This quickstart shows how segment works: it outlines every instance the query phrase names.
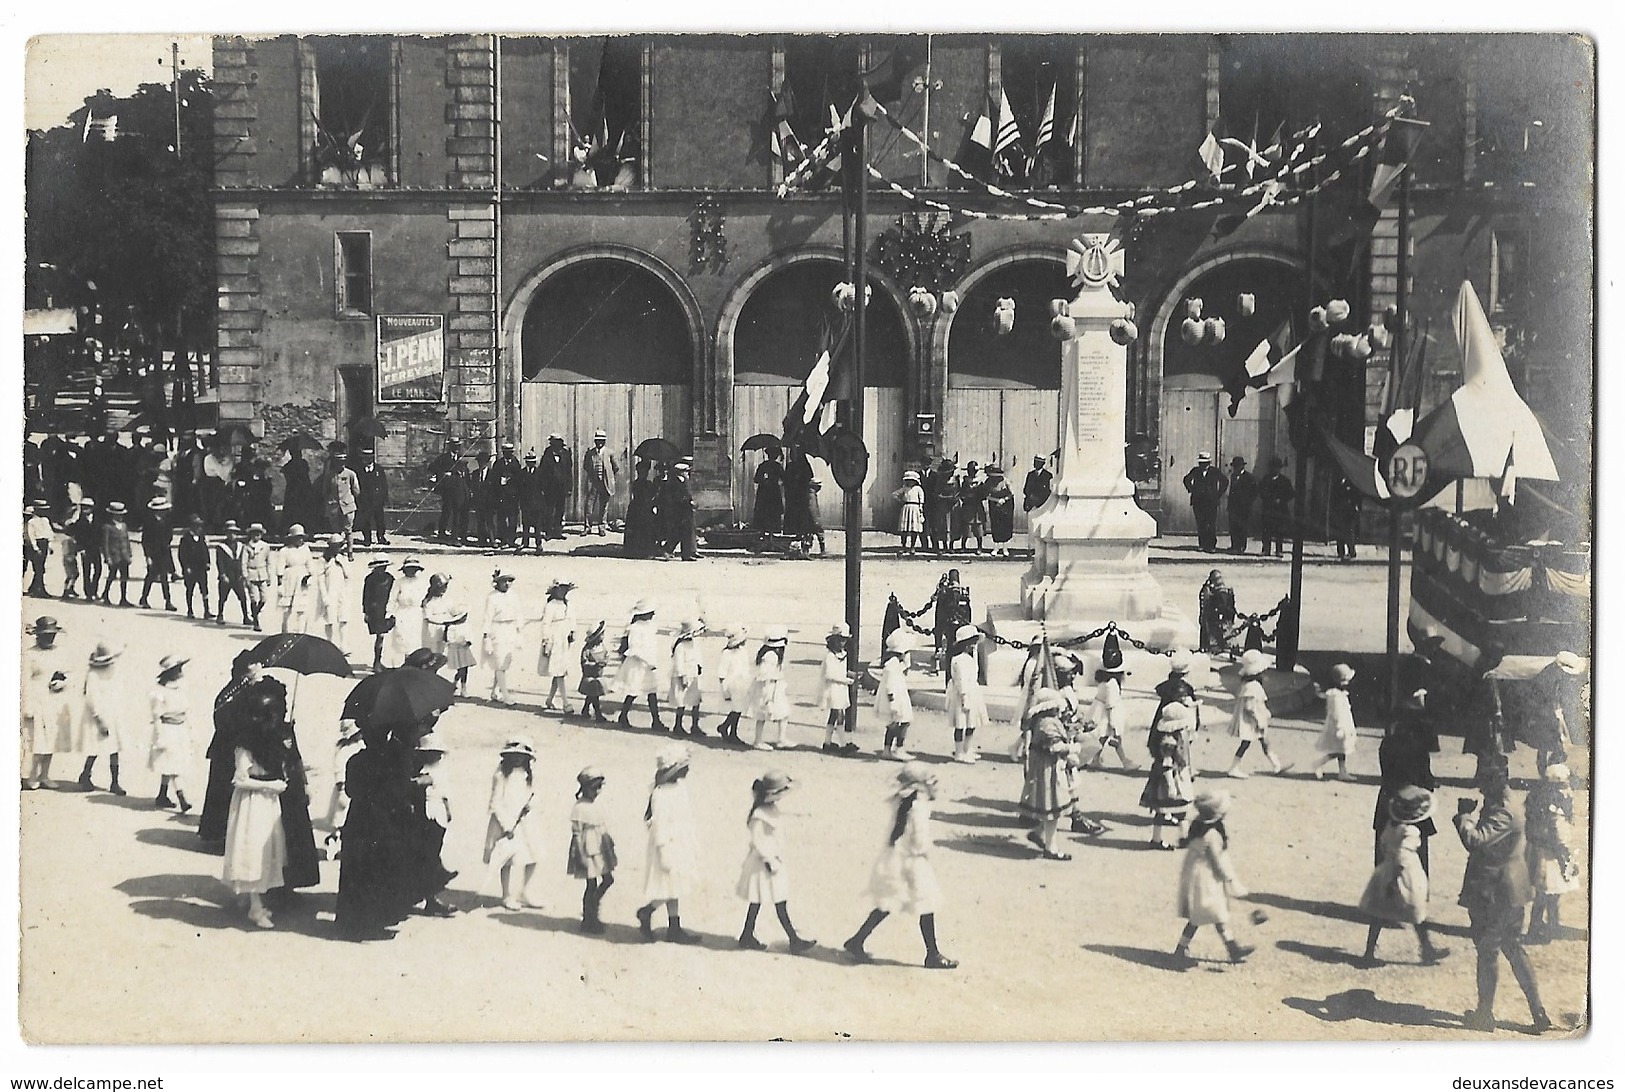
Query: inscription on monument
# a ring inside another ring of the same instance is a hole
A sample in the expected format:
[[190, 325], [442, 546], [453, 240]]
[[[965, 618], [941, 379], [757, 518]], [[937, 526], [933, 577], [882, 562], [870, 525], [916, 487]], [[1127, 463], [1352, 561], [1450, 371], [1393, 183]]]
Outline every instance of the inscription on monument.
[[1105, 346], [1079, 346], [1076, 391], [1077, 434], [1080, 443], [1105, 442], [1111, 437], [1110, 420], [1110, 361]]

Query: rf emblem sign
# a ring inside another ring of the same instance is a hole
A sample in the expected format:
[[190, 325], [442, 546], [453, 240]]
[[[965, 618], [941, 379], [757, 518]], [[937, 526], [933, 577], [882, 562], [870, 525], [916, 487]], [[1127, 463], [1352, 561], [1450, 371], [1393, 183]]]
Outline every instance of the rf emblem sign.
[[1391, 453], [1385, 465], [1385, 478], [1391, 494], [1396, 498], [1407, 499], [1415, 497], [1422, 489], [1428, 475], [1429, 464], [1426, 452], [1416, 444], [1406, 443]]

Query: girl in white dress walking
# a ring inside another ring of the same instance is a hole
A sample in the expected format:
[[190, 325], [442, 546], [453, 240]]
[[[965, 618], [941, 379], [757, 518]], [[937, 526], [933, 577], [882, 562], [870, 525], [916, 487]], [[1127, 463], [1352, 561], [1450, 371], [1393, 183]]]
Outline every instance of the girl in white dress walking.
[[690, 798], [684, 780], [689, 772], [690, 752], [683, 744], [672, 744], [657, 755], [655, 780], [645, 814], [648, 835], [645, 888], [645, 904], [636, 913], [642, 938], [652, 942], [655, 938], [652, 921], [655, 910], [663, 904], [667, 915], [666, 939], [674, 943], [689, 944], [699, 943], [700, 937], [681, 928], [680, 901], [692, 882], [696, 869], [694, 828]]
[[450, 590], [452, 578], [443, 572], [430, 575], [428, 589], [423, 604], [423, 616], [427, 642], [425, 647], [445, 658], [447, 667], [453, 670], [456, 694], [466, 696], [469, 669], [476, 663], [468, 626], [468, 611], [462, 602], [453, 596]]
[[696, 638], [705, 631], [704, 622], [698, 618], [684, 622], [672, 645], [668, 689], [668, 703], [674, 708], [672, 730], [675, 735], [685, 734], [682, 726], [684, 713], [688, 713], [690, 725], [687, 735], [704, 736], [699, 722], [702, 666]]
[[533, 765], [535, 758], [534, 746], [525, 739], [514, 739], [506, 743], [500, 752], [498, 768], [493, 778], [483, 860], [499, 872], [502, 892], [502, 906], [510, 911], [530, 903], [526, 897], [541, 851], [536, 808]]
[[512, 704], [508, 686], [508, 674], [521, 641], [522, 629], [526, 621], [522, 601], [511, 592], [516, 576], [498, 568], [492, 575], [493, 589], [486, 599], [482, 623], [482, 655], [493, 674], [490, 697], [493, 702]]
[[[550, 711], [558, 708], [563, 716], [571, 716], [571, 710], [566, 688], [566, 678], [577, 652], [574, 648], [576, 619], [568, 597], [575, 586], [568, 581], [556, 580], [549, 585], [541, 618], [540, 646], [537, 671], [549, 687], [543, 708]], [[555, 706], [555, 697], [559, 700], [561, 706]]]
[[250, 707], [251, 722], [234, 749], [233, 792], [227, 821], [222, 879], [235, 895], [247, 895], [247, 918], [257, 928], [270, 929], [274, 925], [263, 903], [263, 893], [281, 886], [287, 850], [279, 797], [288, 787], [283, 775], [281, 741], [271, 714], [271, 695], [264, 694]]
[[[192, 727], [189, 721], [190, 701], [180, 684], [186, 659], [167, 655], [160, 660], [156, 686], [148, 696], [152, 737], [149, 759], [149, 768], [161, 778], [155, 801], [155, 807], [166, 808], [178, 805], [182, 815], [192, 810], [180, 779], [193, 764]], [[176, 796], [172, 802], [169, 793], [172, 785]]]
[[788, 940], [791, 953], [800, 954], [816, 946], [817, 942], [797, 935], [789, 914], [790, 883], [783, 852], [782, 835], [783, 820], [777, 802], [792, 786], [792, 779], [780, 770], [766, 772], [752, 784], [753, 803], [747, 818], [749, 845], [735, 892], [748, 904], [742, 932], [738, 940], [738, 948], [761, 951], [767, 946], [755, 937], [755, 926], [763, 903], [771, 903]]
[[1323, 757], [1310, 771], [1316, 780], [1322, 780], [1324, 768], [1333, 761], [1337, 763], [1339, 780], [1345, 782], [1356, 780], [1347, 770], [1347, 759], [1353, 753], [1357, 740], [1357, 730], [1352, 713], [1348, 689], [1356, 673], [1348, 664], [1338, 663], [1331, 668], [1332, 682], [1324, 694], [1326, 709], [1324, 725], [1316, 744]]
[[895, 790], [891, 798], [890, 827], [886, 843], [873, 867], [867, 891], [873, 908], [860, 929], [842, 945], [846, 953], [856, 962], [869, 963], [872, 958], [865, 948], [866, 940], [886, 917], [894, 912], [917, 914], [926, 953], [924, 966], [935, 969], [954, 969], [959, 963], [943, 955], [938, 947], [934, 916], [941, 893], [929, 855], [933, 844], [930, 819], [936, 781], [928, 766], [918, 761], [907, 762], [898, 770]]
[[745, 647], [749, 637], [748, 627], [736, 624], [727, 631], [725, 646], [720, 654], [716, 669], [721, 692], [722, 707], [726, 715], [718, 730], [720, 737], [735, 743], [740, 743], [738, 732], [741, 715], [747, 711], [753, 668], [750, 654]]
[[1230, 928], [1230, 898], [1247, 898], [1249, 893], [1237, 876], [1228, 856], [1229, 838], [1223, 822], [1232, 802], [1228, 792], [1206, 790], [1197, 794], [1194, 802], [1197, 814], [1188, 832], [1186, 855], [1183, 862], [1178, 886], [1177, 913], [1187, 921], [1173, 954], [1182, 959], [1189, 959], [1189, 947], [1199, 928], [1205, 925], [1213, 925], [1223, 941], [1232, 962], [1241, 963], [1255, 949], [1236, 940]]
[[582, 932], [597, 935], [605, 931], [600, 915], [603, 896], [614, 882], [614, 872], [618, 864], [613, 839], [607, 830], [603, 808], [598, 799], [605, 782], [605, 776], [594, 767], [586, 767], [578, 774], [576, 800], [570, 816], [571, 838], [568, 855], [568, 874], [584, 881]]
[[389, 613], [395, 620], [389, 636], [390, 666], [401, 666], [412, 652], [425, 645], [424, 601], [428, 593], [428, 581], [423, 575], [424, 565], [419, 559], [410, 556], [401, 565], [402, 574], [395, 582], [391, 591]]
[[[755, 726], [753, 746], [758, 750], [770, 750], [788, 745], [785, 734], [790, 708], [784, 677], [784, 662], [788, 640], [787, 632], [781, 627], [769, 627], [764, 633], [764, 642], [756, 654], [749, 703]], [[768, 724], [773, 725], [773, 738], [770, 742], [765, 736]]]
[[955, 632], [950, 663], [946, 700], [954, 741], [954, 762], [973, 763], [980, 759], [973, 738], [976, 730], [986, 724], [988, 715], [980, 681], [977, 649], [983, 634], [975, 625], [963, 624]]
[[1283, 767], [1270, 750], [1266, 735], [1270, 722], [1270, 713], [1266, 692], [1260, 680], [1269, 665], [1268, 656], [1256, 649], [1245, 651], [1238, 663], [1238, 674], [1242, 682], [1236, 701], [1230, 729], [1231, 735], [1240, 741], [1227, 776], [1234, 778], [1245, 778], [1249, 775], [1241, 767], [1242, 760], [1254, 740], [1259, 743], [1260, 748], [1275, 774], [1283, 773]]
[[[848, 721], [847, 714], [851, 687], [855, 680], [848, 668], [847, 650], [851, 635], [849, 627], [844, 623], [837, 623], [826, 636], [826, 650], [821, 664], [818, 706], [826, 712], [825, 740], [822, 746], [823, 752], [858, 752], [858, 745], [852, 740], [853, 728]], [[847, 739], [844, 745], [836, 743], [836, 735], [844, 728]]]
[[91, 777], [97, 755], [107, 754], [111, 778], [109, 792], [117, 796], [127, 795], [120, 784], [120, 752], [130, 731], [127, 725], [126, 695], [116, 664], [123, 650], [110, 647], [106, 642], [99, 642], [89, 658], [73, 751], [87, 755], [78, 782], [81, 789], [91, 792], [94, 788]]
[[887, 636], [881, 669], [881, 679], [876, 693], [875, 706], [877, 718], [887, 725], [884, 738], [883, 757], [900, 761], [909, 761], [914, 757], [904, 749], [907, 733], [913, 719], [913, 711], [907, 679], [909, 668], [908, 654], [913, 644], [909, 630], [900, 626]]

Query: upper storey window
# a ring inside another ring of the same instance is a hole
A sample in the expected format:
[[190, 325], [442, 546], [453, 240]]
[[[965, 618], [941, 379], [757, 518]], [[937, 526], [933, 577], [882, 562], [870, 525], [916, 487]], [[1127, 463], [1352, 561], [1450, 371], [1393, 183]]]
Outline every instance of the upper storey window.
[[570, 188], [631, 190], [641, 185], [641, 165], [643, 160], [644, 42], [628, 37], [585, 37], [570, 39], [568, 47], [568, 114], [570, 158], [568, 168]]
[[306, 39], [308, 122], [314, 122], [310, 161], [316, 180], [323, 185], [368, 188], [392, 183], [393, 141], [393, 80], [392, 43], [384, 36], [325, 36]]

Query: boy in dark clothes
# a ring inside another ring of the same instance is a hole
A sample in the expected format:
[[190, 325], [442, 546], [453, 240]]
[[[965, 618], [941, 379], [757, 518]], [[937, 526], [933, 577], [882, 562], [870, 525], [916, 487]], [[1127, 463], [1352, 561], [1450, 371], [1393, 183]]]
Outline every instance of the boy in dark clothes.
[[204, 619], [209, 621], [213, 617], [210, 608], [207, 582], [210, 566], [210, 551], [203, 533], [203, 523], [201, 515], [193, 515], [178, 544], [177, 555], [183, 581], [188, 617], [194, 617], [193, 594], [195, 587], [201, 599]]

